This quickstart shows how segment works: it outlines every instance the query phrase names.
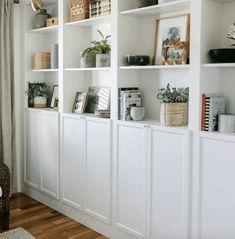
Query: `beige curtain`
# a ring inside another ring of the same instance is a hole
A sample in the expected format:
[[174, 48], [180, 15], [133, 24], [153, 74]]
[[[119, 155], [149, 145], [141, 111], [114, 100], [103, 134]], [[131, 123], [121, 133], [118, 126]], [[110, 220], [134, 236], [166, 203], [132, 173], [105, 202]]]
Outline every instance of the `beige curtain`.
[[17, 180], [16, 173], [16, 157], [15, 134], [15, 123], [14, 88], [14, 74], [13, 41], [13, 28], [12, 24], [13, 10], [13, 0], [0, 0], [0, 160], [9, 166], [11, 172], [12, 186], [12, 192], [16, 191]]

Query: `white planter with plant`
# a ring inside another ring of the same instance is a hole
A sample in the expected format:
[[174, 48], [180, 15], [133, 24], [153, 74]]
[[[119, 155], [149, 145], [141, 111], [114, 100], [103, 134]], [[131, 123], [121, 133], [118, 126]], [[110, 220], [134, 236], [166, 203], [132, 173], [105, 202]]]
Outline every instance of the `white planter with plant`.
[[110, 67], [111, 63], [111, 53], [110, 55], [111, 50], [111, 46], [108, 41], [108, 40], [111, 36], [110, 35], [104, 36], [102, 32], [99, 29], [98, 32], [100, 35], [101, 36], [101, 40], [99, 41], [95, 41], [91, 42], [93, 43], [96, 50], [96, 67]]
[[83, 68], [91, 68], [96, 67], [96, 53], [93, 47], [89, 47], [85, 49], [82, 53], [80, 59], [80, 67]]
[[49, 94], [48, 89], [48, 85], [47, 87], [46, 83], [32, 83], [34, 84], [30, 84], [30, 87], [27, 93], [28, 93], [28, 97], [33, 99], [33, 102], [34, 108], [46, 108], [47, 106], [47, 101]]
[[183, 126], [188, 124], [188, 109], [189, 89], [187, 88], [171, 88], [169, 84], [168, 83], [167, 88], [163, 88], [159, 90], [159, 92], [156, 99], [160, 100], [161, 104], [160, 120], [162, 125], [169, 126]]

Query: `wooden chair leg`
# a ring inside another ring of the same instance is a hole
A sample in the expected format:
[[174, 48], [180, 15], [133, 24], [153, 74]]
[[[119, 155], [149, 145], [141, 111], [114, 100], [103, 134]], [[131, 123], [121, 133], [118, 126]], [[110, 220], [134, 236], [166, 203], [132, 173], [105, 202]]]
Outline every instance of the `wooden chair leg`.
[[2, 229], [5, 230], [9, 230], [9, 217], [10, 215], [9, 210], [4, 210], [2, 213], [1, 217], [1, 221]]

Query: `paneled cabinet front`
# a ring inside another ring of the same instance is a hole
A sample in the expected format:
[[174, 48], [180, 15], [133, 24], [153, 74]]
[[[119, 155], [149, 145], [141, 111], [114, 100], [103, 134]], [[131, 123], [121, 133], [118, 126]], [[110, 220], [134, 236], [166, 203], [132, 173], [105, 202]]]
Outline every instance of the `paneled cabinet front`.
[[200, 144], [200, 169], [201, 167], [200, 176], [200, 208], [199, 233], [201, 239], [219, 239], [223, 238], [230, 239], [235, 239], [235, 229], [234, 225], [235, 221], [235, 192], [234, 188], [235, 176], [235, 142], [233, 141], [220, 140], [203, 137], [202, 136]]
[[107, 120], [75, 116], [64, 116], [63, 121], [63, 198], [64, 202], [72, 206], [82, 210], [88, 214], [104, 222], [109, 223], [110, 221], [111, 193], [111, 125], [111, 121]]
[[157, 128], [152, 128], [150, 131], [150, 169], [149, 176], [150, 174], [150, 196], [149, 215], [150, 219], [149, 232], [149, 239], [156, 239], [160, 238], [169, 239], [189, 239], [189, 206], [189, 171], [190, 167], [189, 162], [189, 136], [188, 132], [172, 132], [162, 131]]
[[147, 182], [147, 133], [147, 129], [143, 126], [133, 126], [117, 123], [115, 127], [115, 155], [116, 155], [114, 167], [115, 179], [115, 213], [114, 211], [115, 219], [115, 223], [117, 227], [139, 238], [144, 238], [146, 234], [146, 226]]
[[58, 199], [59, 181], [59, 118], [58, 113], [54, 112], [44, 112], [37, 110], [32, 109], [25, 112], [25, 118], [26, 130], [25, 139], [26, 143], [25, 166], [25, 181], [27, 185], [38, 189], [52, 197]]

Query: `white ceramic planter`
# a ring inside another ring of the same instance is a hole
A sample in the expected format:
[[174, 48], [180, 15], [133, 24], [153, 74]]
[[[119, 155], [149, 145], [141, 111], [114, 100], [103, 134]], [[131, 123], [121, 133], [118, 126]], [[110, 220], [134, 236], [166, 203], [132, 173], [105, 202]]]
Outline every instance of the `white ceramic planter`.
[[46, 108], [47, 106], [47, 98], [45, 97], [34, 97], [34, 108]]
[[89, 55], [85, 55], [83, 58], [81, 55], [80, 60], [80, 67], [83, 68], [91, 68], [96, 67], [96, 55], [94, 54], [87, 54]]
[[135, 121], [139, 121], [143, 119], [145, 115], [145, 108], [143, 107], [131, 107], [131, 111], [130, 112], [131, 118]]
[[110, 54], [97, 54], [96, 57], [96, 67], [110, 67], [111, 63], [110, 65]]

